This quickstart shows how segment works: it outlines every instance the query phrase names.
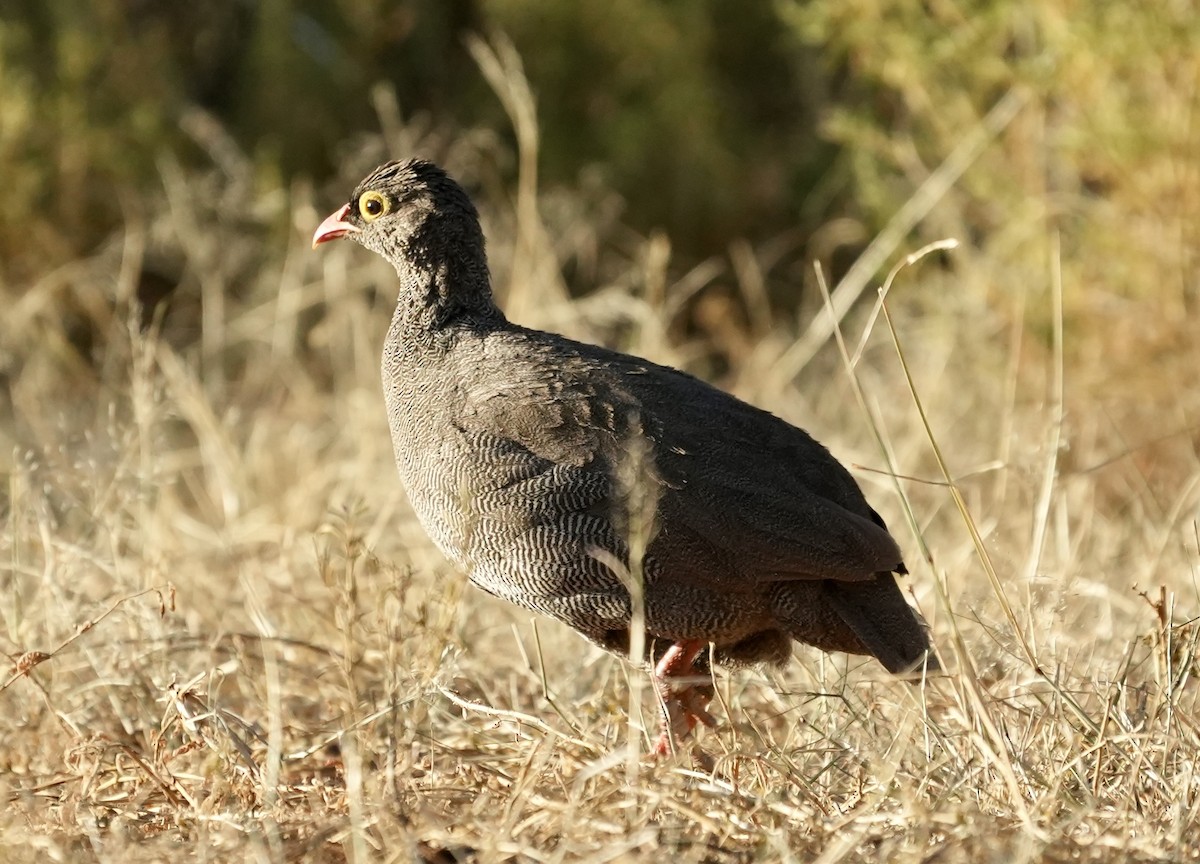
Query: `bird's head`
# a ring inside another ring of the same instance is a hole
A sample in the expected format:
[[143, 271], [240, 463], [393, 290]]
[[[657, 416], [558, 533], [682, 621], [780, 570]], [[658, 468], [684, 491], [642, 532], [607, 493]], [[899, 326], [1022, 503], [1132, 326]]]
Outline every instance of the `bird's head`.
[[313, 236], [313, 247], [345, 236], [384, 257], [394, 266], [402, 281], [398, 313], [415, 329], [436, 327], [465, 312], [477, 319], [503, 319], [492, 298], [482, 232], [477, 211], [466, 192], [439, 167], [423, 160], [386, 162], [359, 183], [347, 203], [323, 221]]
[[358, 184], [347, 203], [323, 221], [313, 236], [313, 248], [330, 240], [348, 237], [396, 264], [402, 258], [429, 254], [441, 246], [475, 241], [482, 242], [476, 209], [463, 189], [435, 164], [419, 160], [389, 162], [379, 167]]

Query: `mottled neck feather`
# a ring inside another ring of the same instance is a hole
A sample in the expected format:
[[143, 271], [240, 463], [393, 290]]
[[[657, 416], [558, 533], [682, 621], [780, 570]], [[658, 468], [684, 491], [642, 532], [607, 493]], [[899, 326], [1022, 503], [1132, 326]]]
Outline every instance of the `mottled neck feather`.
[[398, 273], [401, 285], [395, 317], [396, 323], [408, 338], [419, 338], [423, 335], [433, 336], [450, 327], [465, 323], [488, 326], [505, 320], [492, 295], [483, 237], [475, 212], [464, 194], [465, 208], [454, 201], [444, 202], [427, 215], [420, 228], [405, 240], [398, 239], [394, 248], [388, 250], [387, 257]]

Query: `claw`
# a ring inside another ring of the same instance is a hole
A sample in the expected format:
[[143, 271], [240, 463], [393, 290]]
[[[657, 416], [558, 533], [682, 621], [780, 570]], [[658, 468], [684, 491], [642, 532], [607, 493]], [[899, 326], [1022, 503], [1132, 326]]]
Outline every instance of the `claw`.
[[715, 720], [707, 710], [707, 706], [712, 698], [711, 688], [705, 688], [706, 692], [701, 692], [701, 688], [694, 686], [679, 694], [680, 700], [683, 704], [684, 710], [692, 718], [689, 727], [694, 729], [697, 721], [709, 728], [714, 728], [716, 724]]

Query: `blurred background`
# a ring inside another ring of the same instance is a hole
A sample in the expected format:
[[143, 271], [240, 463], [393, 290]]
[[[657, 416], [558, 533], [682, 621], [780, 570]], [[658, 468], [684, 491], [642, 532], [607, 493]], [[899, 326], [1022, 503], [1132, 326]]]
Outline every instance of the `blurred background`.
[[[517, 170], [517, 137], [505, 107], [467, 47], [471, 34], [507, 34], [536, 99], [539, 186], [570, 191], [589, 204], [600, 189], [612, 195], [601, 215], [642, 234], [659, 230], [671, 239], [677, 269], [725, 252], [735, 240], [777, 240], [779, 262], [767, 275], [773, 303], [794, 304], [807, 268], [788, 266], [797, 259], [824, 259], [837, 275], [1006, 92], [1018, 87], [1027, 106], [916, 235], [954, 232], [990, 251], [1036, 263], [1049, 227], [1062, 235], [1070, 311], [1087, 315], [1125, 300], [1155, 299], [1174, 317], [1195, 306], [1198, 187], [1196, 160], [1196, 17], [1189, 2], [1164, 3], [1151, 15], [1108, 5], [1078, 9], [1062, 3], [726, 3], [702, 0], [562, 4], [548, 0], [217, 0], [197, 5], [128, 0], [10, 0], [0, 18], [3, 100], [0, 110], [0, 247], [6, 291], [13, 293], [68, 260], [85, 255], [164, 196], [164, 171], [225, 171], [277, 206], [224, 214], [269, 243], [290, 226], [288, 202], [298, 183], [354, 176], [364, 139], [415, 126], [427, 151], [470, 137], [483, 162], [465, 180], [511, 185]], [[576, 292], [596, 285], [590, 272], [568, 282]], [[383, 148], [395, 158], [410, 140], [391, 138]], [[167, 261], [154, 281], [180, 282]], [[617, 231], [602, 231], [602, 244], [620, 243]], [[156, 283], [147, 295], [180, 287]], [[562, 261], [569, 278], [581, 261]]]
[[[1159, 838], [1191, 823], [1173, 810], [1195, 778], [1163, 757], [1152, 781], [1116, 762], [1129, 746], [1195, 754], [1173, 717], [1197, 658], [1200, 419], [1200, 11], [1191, 0], [1147, 4], [1025, 0], [775, 0], [756, 4], [717, 0], [3, 0], [0, 18], [0, 643], [10, 657], [67, 643], [117, 599], [172, 583], [178, 608], [163, 617], [155, 600], [126, 601], [78, 645], [35, 669], [36, 699], [4, 694], [0, 777], [54, 777], [78, 741], [58, 720], [119, 737], [152, 761], [190, 739], [163, 717], [164, 689], [225, 670], [220, 700], [301, 748], [391, 698], [396, 708], [358, 740], [384, 764], [424, 764], [433, 737], [466, 796], [490, 778], [456, 774], [469, 747], [509, 747], [436, 694], [444, 679], [487, 705], [534, 711], [546, 682], [594, 713], [574, 716], [575, 729], [608, 747], [624, 720], [622, 665], [595, 653], [543, 620], [546, 657], [526, 616], [460, 586], [413, 519], [394, 474], [378, 379], [378, 355], [396, 290], [387, 264], [349, 243], [309, 249], [313, 229], [378, 162], [418, 155], [443, 163], [480, 203], [497, 292], [511, 318], [678, 365], [806, 427], [849, 465], [906, 550], [912, 591], [952, 669], [975, 670], [995, 701], [948, 708], [945, 739], [968, 749], [934, 765], [917, 741], [893, 782], [920, 818], [901, 820], [896, 849], [925, 849], [907, 833], [938, 807], [978, 811], [1008, 827], [971, 831], [962, 845], [1024, 834], [1030, 801], [1096, 820], [1095, 836]], [[765, 763], [792, 782], [806, 771], [849, 800], [896, 756], [883, 739], [908, 702], [881, 688], [842, 692], [879, 725], [878, 736], [835, 709], [801, 730], [773, 708], [764, 733], [794, 758]], [[781, 692], [838, 690], [856, 662], [798, 652], [799, 664], [764, 688], [756, 675], [733, 676], [731, 703], [761, 709]], [[1003, 784], [974, 745], [976, 707], [1019, 731], [988, 746], [1040, 767]], [[268, 792], [220, 787], [219, 768], [244, 764], [220, 732], [188, 770], [213, 801]], [[907, 255], [948, 237], [958, 241], [899, 272], [882, 316], [875, 290]], [[155, 785], [101, 759], [133, 800]], [[849, 741], [862, 751], [829, 773], [816, 762]], [[784, 819], [778, 828], [801, 846], [829, 839]], [[1084, 706], [1040, 695], [1050, 678], [1074, 689]], [[1096, 729], [1141, 730], [1094, 746]], [[1126, 813], [1134, 828], [1114, 829], [1105, 812]], [[831, 317], [817, 268], [834, 294]], [[954, 812], [937, 824], [973, 826]]]
[[[1110, 418], [1143, 417], [1149, 399], [1186, 427], [1163, 376], [1195, 377], [1159, 364], [1192, 343], [1200, 279], [1200, 165], [1196, 114], [1200, 20], [1189, 2], [1163, 3], [1152, 14], [1109, 4], [808, 2], [733, 4], [710, 0], [559, 3], [552, 0], [226, 0], [189, 4], [132, 0], [8, 0], [0, 17], [0, 297], [9, 311], [0, 333], [0, 465], [19, 438], [22, 381], [35, 401], [92, 394], [113, 335], [136, 314], [143, 330], [156, 320], [172, 346], [205, 362], [205, 380], [214, 387], [248, 355], [228, 348], [230, 321], [280, 292], [272, 277], [305, 233], [379, 160], [419, 155], [443, 161], [479, 198], [491, 231], [498, 292], [518, 317], [566, 330], [574, 312], [545, 313], [545, 302], [616, 291], [671, 310], [658, 323], [691, 370], [734, 386], [779, 358], [756, 350], [769, 337], [795, 341], [822, 306], [813, 264], [833, 282], [885, 231], [845, 301], [851, 301], [902, 254], [948, 236], [962, 243], [956, 254], [937, 256], [898, 301], [988, 334], [1024, 333], [1019, 352], [1051, 348], [1055, 280], [1076, 396], [1107, 403]], [[618, 342], [635, 306], [590, 315], [593, 337]], [[836, 363], [831, 341], [811, 338], [779, 370], [787, 384], [821, 351]], [[303, 353], [322, 311], [306, 301], [289, 313]], [[26, 367], [45, 363], [48, 379]]]
[[[3, 100], [0, 110], [0, 252], [9, 293], [96, 246], [163, 197], [165, 162], [186, 174], [215, 168], [252, 185], [260, 200], [361, 170], [363, 140], [413, 126], [439, 142], [468, 138], [486, 161], [467, 181], [513, 184], [518, 140], [504, 106], [467, 47], [470, 35], [507, 34], [536, 99], [539, 186], [569, 190], [585, 200], [601, 189], [615, 197], [603, 214], [642, 234], [660, 230], [671, 240], [678, 268], [727, 251], [733, 241], [778, 239], [783, 271], [769, 273], [773, 300], [788, 306], [806, 269], [785, 266], [800, 256], [849, 262], [1008, 90], [1021, 89], [1026, 108], [962, 179], [933, 221], [914, 232], [931, 236], [950, 231], [1014, 259], [1046, 238], [1030, 224], [1062, 232], [1065, 259], [1081, 269], [1063, 275], [1072, 308], [1157, 296], [1168, 310], [1196, 303], [1197, 172], [1195, 119], [1197, 22], [1190, 2], [1163, 3], [1151, 14], [1111, 6], [1004, 2], [922, 3], [833, 2], [732, 4], [709, 0], [561, 4], [548, 0], [222, 0], [190, 5], [139, 0], [9, 0], [0, 18]], [[288, 228], [286, 199], [276, 198], [273, 224], [263, 212], [224, 213], [254, 231]], [[387, 156], [401, 157], [405, 139], [390, 139]], [[594, 277], [579, 277], [572, 290], [594, 286]]]

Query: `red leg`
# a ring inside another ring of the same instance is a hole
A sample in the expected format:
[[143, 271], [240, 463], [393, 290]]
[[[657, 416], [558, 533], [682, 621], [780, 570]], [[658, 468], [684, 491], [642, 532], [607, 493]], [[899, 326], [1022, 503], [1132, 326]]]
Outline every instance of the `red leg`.
[[655, 755], [666, 755], [674, 752], [673, 741], [687, 739], [699, 722], [707, 726], [715, 725], [706, 708], [711, 696], [706, 687], [698, 687], [693, 684], [686, 684], [676, 690], [671, 679], [687, 678], [695, 674], [694, 663], [707, 644], [704, 640], [689, 640], [674, 643], [665, 653], [655, 667], [654, 678], [663, 706], [663, 718], [660, 736], [652, 751]]

